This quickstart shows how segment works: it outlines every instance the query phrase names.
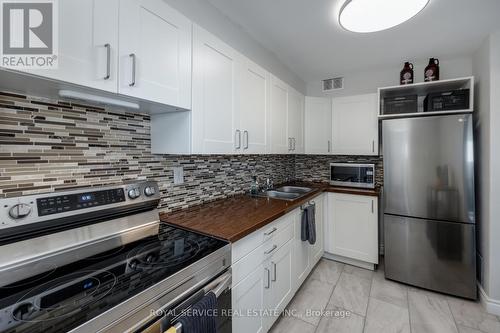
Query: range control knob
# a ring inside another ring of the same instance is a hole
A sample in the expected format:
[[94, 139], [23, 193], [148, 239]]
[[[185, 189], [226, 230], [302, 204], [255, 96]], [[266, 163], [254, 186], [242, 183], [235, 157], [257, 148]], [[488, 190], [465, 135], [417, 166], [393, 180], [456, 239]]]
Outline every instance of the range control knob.
[[139, 189], [137, 188], [133, 188], [128, 191], [128, 195], [130, 199], [134, 199], [139, 197], [141, 194]]
[[149, 197], [150, 196], [154, 195], [156, 192], [155, 188], [153, 186], [150, 186], [146, 187], [144, 191], [145, 195]]
[[136, 270], [138, 268], [139, 262], [139, 261], [135, 259], [133, 260], [129, 263], [129, 268], [133, 269], [131, 270]]
[[15, 205], [9, 210], [9, 214], [11, 218], [16, 219], [20, 219], [25, 217], [29, 215], [30, 214], [32, 209], [30, 205], [21, 203]]
[[156, 262], [158, 259], [158, 255], [155, 253], [150, 253], [146, 256], [145, 261], [150, 264]]
[[13, 319], [17, 321], [23, 321], [28, 319], [30, 315], [34, 312], [34, 307], [32, 303], [23, 303], [14, 309], [12, 313]]

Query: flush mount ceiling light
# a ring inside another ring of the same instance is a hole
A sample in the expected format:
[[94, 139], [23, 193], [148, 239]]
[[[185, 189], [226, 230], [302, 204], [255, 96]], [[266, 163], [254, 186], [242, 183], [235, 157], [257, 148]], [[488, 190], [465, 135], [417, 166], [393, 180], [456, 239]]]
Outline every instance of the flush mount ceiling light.
[[380, 31], [396, 26], [412, 18], [425, 8], [430, 0], [347, 0], [340, 10], [339, 19], [340, 25], [345, 29], [352, 32], [365, 33]]

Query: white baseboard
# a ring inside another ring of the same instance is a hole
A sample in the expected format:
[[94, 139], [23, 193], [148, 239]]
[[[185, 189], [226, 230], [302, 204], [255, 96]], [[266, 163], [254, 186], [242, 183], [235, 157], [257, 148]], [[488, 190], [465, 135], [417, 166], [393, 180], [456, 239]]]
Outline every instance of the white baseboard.
[[348, 264], [350, 265], [359, 267], [370, 270], [375, 270], [375, 264], [362, 261], [345, 257], [325, 252], [322, 257], [332, 260]]
[[495, 315], [500, 316], [500, 300], [496, 300], [489, 297], [485, 292], [481, 285], [478, 283], [479, 290], [480, 294], [480, 299], [481, 303], [485, 308], [488, 313]]

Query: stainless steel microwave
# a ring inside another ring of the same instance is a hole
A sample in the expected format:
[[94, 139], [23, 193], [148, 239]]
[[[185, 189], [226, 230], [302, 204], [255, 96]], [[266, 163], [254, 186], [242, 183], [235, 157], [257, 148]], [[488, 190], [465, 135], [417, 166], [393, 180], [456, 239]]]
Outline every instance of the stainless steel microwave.
[[344, 163], [330, 163], [330, 185], [340, 186], [360, 188], [375, 188], [375, 164]]

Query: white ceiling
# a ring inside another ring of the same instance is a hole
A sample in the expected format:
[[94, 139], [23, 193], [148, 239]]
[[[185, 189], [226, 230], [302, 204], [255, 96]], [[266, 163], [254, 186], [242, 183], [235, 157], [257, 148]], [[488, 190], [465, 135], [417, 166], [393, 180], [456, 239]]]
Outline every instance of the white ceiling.
[[418, 15], [406, 23], [385, 31], [367, 34], [358, 34], [345, 31], [339, 25], [336, 18], [340, 7], [346, 0], [207, 0], [254, 37], [258, 41], [277, 55], [279, 59], [306, 82], [318, 80], [355, 71], [367, 70], [376, 67], [386, 67], [402, 64], [403, 60], [420, 61], [430, 57], [436, 57], [440, 59], [471, 55], [490, 32], [500, 29], [500, 0], [431, 0], [428, 6]]

